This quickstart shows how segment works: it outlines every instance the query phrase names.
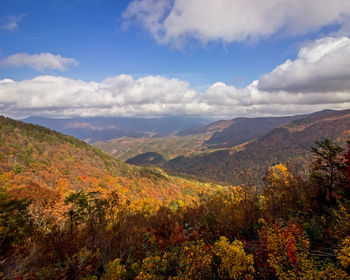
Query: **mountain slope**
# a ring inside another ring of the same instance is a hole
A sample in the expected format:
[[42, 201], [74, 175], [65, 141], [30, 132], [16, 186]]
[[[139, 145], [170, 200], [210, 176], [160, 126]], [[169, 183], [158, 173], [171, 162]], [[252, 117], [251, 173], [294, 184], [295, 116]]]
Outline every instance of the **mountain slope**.
[[144, 165], [148, 164], [155, 165], [161, 165], [165, 163], [166, 163], [166, 161], [163, 156], [155, 152], [146, 152], [135, 157], [131, 160], [126, 161], [126, 163], [128, 163], [132, 164], [136, 163], [140, 165]]
[[180, 136], [184, 136], [200, 134], [207, 133], [211, 133], [211, 134], [219, 132], [230, 126], [233, 123], [234, 119], [232, 120], [220, 120], [209, 124], [204, 126], [194, 127], [189, 128], [178, 132], [177, 135]]
[[284, 163], [288, 162], [295, 165], [300, 169], [305, 168], [310, 156], [310, 148], [315, 145], [315, 141], [327, 138], [343, 146], [350, 137], [350, 110], [338, 111], [327, 110], [309, 115], [308, 117], [287, 123], [275, 129], [261, 137], [242, 146], [238, 151], [233, 149], [224, 149], [210, 153], [205, 153], [191, 157], [179, 157], [170, 161], [165, 165], [167, 169], [177, 172], [191, 174], [203, 179], [232, 184], [237, 184], [250, 182], [253, 183], [261, 183], [260, 181], [269, 166], [276, 164], [280, 162]]
[[220, 131], [216, 132], [205, 142], [207, 145], [219, 147], [232, 147], [238, 145], [256, 138], [261, 136], [270, 131], [274, 128], [284, 123], [288, 122], [305, 117], [305, 115], [296, 115], [298, 116], [278, 117], [273, 117], [251, 118], [237, 118], [232, 120], [230, 125]]
[[143, 199], [150, 199], [165, 202], [169, 202], [176, 199], [180, 199], [189, 202], [196, 198], [199, 193], [213, 191], [217, 186], [205, 184], [176, 177], [169, 176], [161, 170], [156, 168], [130, 166], [107, 155], [95, 148], [70, 136], [66, 136], [43, 127], [27, 124], [0, 116], [0, 184], [18, 192], [30, 192], [28, 191], [55, 193], [58, 199], [73, 190], [78, 190], [108, 192], [116, 191], [121, 198], [130, 200]]

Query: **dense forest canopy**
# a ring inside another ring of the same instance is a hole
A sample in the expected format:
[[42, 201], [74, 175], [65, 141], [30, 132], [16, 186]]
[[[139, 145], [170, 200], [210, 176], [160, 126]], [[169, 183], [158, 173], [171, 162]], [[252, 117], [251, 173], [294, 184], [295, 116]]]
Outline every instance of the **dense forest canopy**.
[[[349, 279], [350, 249], [350, 149], [344, 149], [327, 139], [315, 143], [314, 148], [309, 152], [312, 159], [307, 173], [299, 173], [282, 163], [271, 166], [263, 178], [263, 188], [258, 188], [251, 184], [224, 187], [175, 178], [158, 169], [132, 167], [116, 161], [84, 143], [40, 127], [29, 125], [3, 118], [1, 130], [0, 223], [0, 276], [5, 279]], [[156, 195], [162, 188], [167, 188], [167, 183], [180, 191], [163, 199]], [[144, 189], [156, 196], [143, 198]]]

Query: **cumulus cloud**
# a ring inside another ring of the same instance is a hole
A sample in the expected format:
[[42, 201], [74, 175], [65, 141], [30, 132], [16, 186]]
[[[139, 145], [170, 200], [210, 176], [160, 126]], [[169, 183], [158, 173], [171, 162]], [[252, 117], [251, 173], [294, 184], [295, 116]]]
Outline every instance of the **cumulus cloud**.
[[149, 76], [135, 80], [130, 75], [121, 75], [109, 78], [101, 82], [88, 82], [61, 77], [53, 76], [40, 76], [30, 80], [26, 80], [18, 82], [8, 79], [0, 81], [0, 103], [2, 107], [2, 112], [10, 114], [25, 114], [58, 115], [62, 116], [69, 115], [93, 116], [96, 115], [141, 116], [171, 114], [183, 114], [201, 112], [203, 111], [197, 108], [201, 106], [196, 92], [190, 88], [187, 82], [175, 79], [169, 79], [159, 76]]
[[148, 76], [136, 79], [129, 75], [120, 75], [108, 78], [100, 82], [93, 81], [89, 82], [57, 76], [39, 76], [31, 80], [16, 81], [9, 79], [0, 80], [0, 110], [2, 114], [17, 117], [23, 117], [31, 115], [39, 115], [59, 117], [66, 116], [138, 116], [142, 117], [155, 116], [180, 115], [209, 116], [228, 118], [238, 116], [261, 116], [288, 115], [312, 112], [324, 109], [350, 109], [350, 75], [348, 70], [350, 65], [350, 39], [346, 37], [340, 38], [326, 38], [312, 42], [301, 48], [296, 59], [287, 61], [278, 66], [271, 72], [263, 76], [246, 87], [240, 89], [222, 82], [214, 83], [205, 90], [199, 91], [192, 88], [186, 81], [159, 76]]
[[18, 30], [18, 26], [19, 24], [25, 16], [24, 14], [19, 14], [21, 15], [11, 16], [6, 17], [6, 21], [2, 26], [1, 24], [0, 29], [2, 29], [10, 31], [14, 31]]
[[350, 108], [350, 92], [308, 93], [292, 93], [284, 91], [262, 91], [258, 89], [258, 80], [243, 89], [239, 89], [221, 82], [215, 83], [202, 93], [191, 89], [187, 82], [176, 79], [171, 79], [160, 76], [149, 76], [137, 79], [127, 75], [120, 75], [115, 77], [111, 77], [101, 82], [88, 82], [55, 76], [40, 76], [30, 80], [26, 80], [17, 82], [9, 79], [0, 80], [0, 109], [2, 113], [11, 116], [22, 117], [30, 115], [59, 116], [136, 116], [144, 117], [151, 116], [181, 115], [210, 116], [222, 117], [282, 115], [304, 113], [328, 108], [337, 109]]
[[201, 0], [134, 0], [128, 6], [123, 15], [127, 22], [134, 21], [142, 25], [159, 42], [165, 44], [169, 43], [182, 44], [183, 40], [189, 38], [197, 39], [203, 42], [221, 40], [225, 42], [243, 41], [247, 40], [254, 41], [271, 36], [282, 30], [284, 34], [298, 35], [317, 30], [324, 26], [335, 24], [342, 26], [349, 26], [350, 1], [338, 0], [305, 0], [301, 1], [287, 0]]
[[72, 58], [66, 58], [59, 55], [54, 55], [50, 53], [45, 53], [35, 54], [31, 55], [26, 53], [16, 53], [18, 54], [11, 55], [0, 60], [0, 65], [5, 66], [18, 67], [27, 66], [32, 68], [36, 70], [43, 70], [47, 69], [52, 70], [58, 70], [63, 71], [67, 70], [71, 66], [76, 66], [80, 63]]
[[288, 60], [274, 69], [272, 72], [261, 77], [259, 81], [259, 89], [267, 91], [277, 91], [281, 90], [291, 92], [335, 92], [350, 91], [350, 39], [346, 37], [339, 38], [324, 38], [311, 43], [300, 49], [296, 60]]

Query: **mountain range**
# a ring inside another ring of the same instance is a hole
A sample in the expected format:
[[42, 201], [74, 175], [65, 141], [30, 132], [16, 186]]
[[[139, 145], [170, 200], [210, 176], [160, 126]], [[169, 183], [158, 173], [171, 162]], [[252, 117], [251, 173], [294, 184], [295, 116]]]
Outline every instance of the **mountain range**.
[[181, 130], [195, 126], [207, 124], [211, 121], [207, 118], [177, 117], [143, 118], [111, 117], [83, 117], [59, 119], [35, 116], [31, 116], [22, 120], [24, 122], [40, 125], [77, 138], [85, 141], [89, 143], [93, 143], [97, 141], [104, 141], [125, 136], [138, 138], [139, 137], [165, 136]]
[[[260, 185], [268, 167], [280, 163], [287, 163], [294, 168], [305, 171], [310, 159], [310, 150], [315, 145], [315, 141], [320, 141], [326, 138], [331, 140], [340, 145], [345, 147], [347, 141], [350, 137], [350, 110], [337, 111], [327, 110], [311, 114], [280, 119], [259, 118], [255, 125], [262, 129], [257, 131], [258, 137], [254, 138], [253, 128], [244, 130], [243, 122], [254, 124], [255, 119], [248, 120], [242, 119], [231, 121], [230, 125], [225, 124], [224, 129], [214, 132], [208, 140], [203, 143], [207, 145], [215, 145], [216, 150], [207, 150], [189, 155], [180, 155], [169, 160], [160, 160], [160, 156], [155, 164], [173, 173], [192, 176], [201, 180], [217, 182], [224, 184], [239, 184], [248, 183]], [[143, 165], [152, 164], [157, 152], [153, 150], [153, 154], [146, 153], [127, 160], [128, 163]], [[197, 128], [181, 134], [197, 133], [201, 130]], [[259, 135], [258, 131], [262, 132], [270, 127], [270, 131]], [[271, 128], [272, 124], [276, 124], [275, 128]], [[202, 131], [211, 126], [203, 127]]]
[[[109, 154], [121, 160], [130, 160], [127, 162], [138, 164], [145, 164], [150, 163], [145, 156], [155, 152], [160, 154], [166, 160], [170, 160], [180, 156], [188, 156], [197, 154], [206, 151], [215, 151], [224, 147], [232, 147], [246, 142], [262, 135], [268, 132], [275, 127], [283, 123], [305, 117], [303, 115], [295, 115], [297, 116], [279, 117], [251, 118], [237, 118], [230, 120], [221, 120], [202, 126], [191, 127], [168, 136], [160, 137], [141, 137], [137, 138], [127, 137], [122, 137], [113, 139], [106, 141], [99, 141], [94, 143], [95, 146], [103, 150]], [[132, 158], [138, 156], [135, 160]], [[148, 153], [145, 155], [141, 154]]]
[[[315, 146], [315, 142], [327, 138], [345, 147], [350, 135], [350, 110], [335, 111], [331, 110], [324, 110], [316, 113], [301, 115], [281, 117], [237, 118], [230, 120], [222, 120], [207, 124], [205, 119], [169, 118], [146, 119], [134, 118], [106, 118], [62, 119], [58, 120], [34, 117], [24, 120], [40, 123], [54, 129], [62, 131], [73, 136], [77, 134], [86, 141], [93, 142], [94, 146], [102, 150], [115, 158], [134, 165], [150, 165], [157, 166], [172, 174], [223, 184], [262, 184], [262, 179], [269, 166], [279, 163], [289, 164], [292, 168], [307, 171], [304, 167], [309, 164], [311, 147]], [[98, 139], [109, 139], [104, 141], [98, 141]]]

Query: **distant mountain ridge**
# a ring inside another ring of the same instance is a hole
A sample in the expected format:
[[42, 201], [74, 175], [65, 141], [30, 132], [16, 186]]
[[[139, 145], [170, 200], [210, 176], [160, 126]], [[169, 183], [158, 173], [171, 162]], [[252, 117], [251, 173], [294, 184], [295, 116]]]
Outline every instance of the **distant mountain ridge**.
[[37, 124], [77, 138], [85, 141], [89, 143], [93, 143], [99, 141], [106, 141], [110, 139], [127, 136], [132, 137], [139, 137], [166, 136], [175, 132], [186, 129], [193, 126], [204, 125], [210, 122], [210, 120], [205, 118], [175, 117], [147, 118], [108, 117], [87, 117], [77, 118], [57, 119], [33, 116], [22, 120], [23, 122]]
[[204, 126], [192, 127], [178, 132], [176, 135], [181, 136], [186, 136], [200, 134], [210, 132], [218, 132], [223, 130], [228, 127], [232, 124], [233, 120], [220, 120], [215, 122], [214, 122]]
[[274, 128], [284, 123], [303, 118], [307, 115], [294, 115], [296, 116], [276, 117], [242, 118], [244, 117], [236, 118], [231, 120], [223, 121], [218, 121], [208, 125], [201, 127], [192, 128], [179, 132], [178, 135], [186, 135], [197, 134], [211, 131], [215, 133], [207, 140], [204, 143], [210, 146], [219, 147], [231, 147], [246, 142], [262, 135], [268, 132]]

